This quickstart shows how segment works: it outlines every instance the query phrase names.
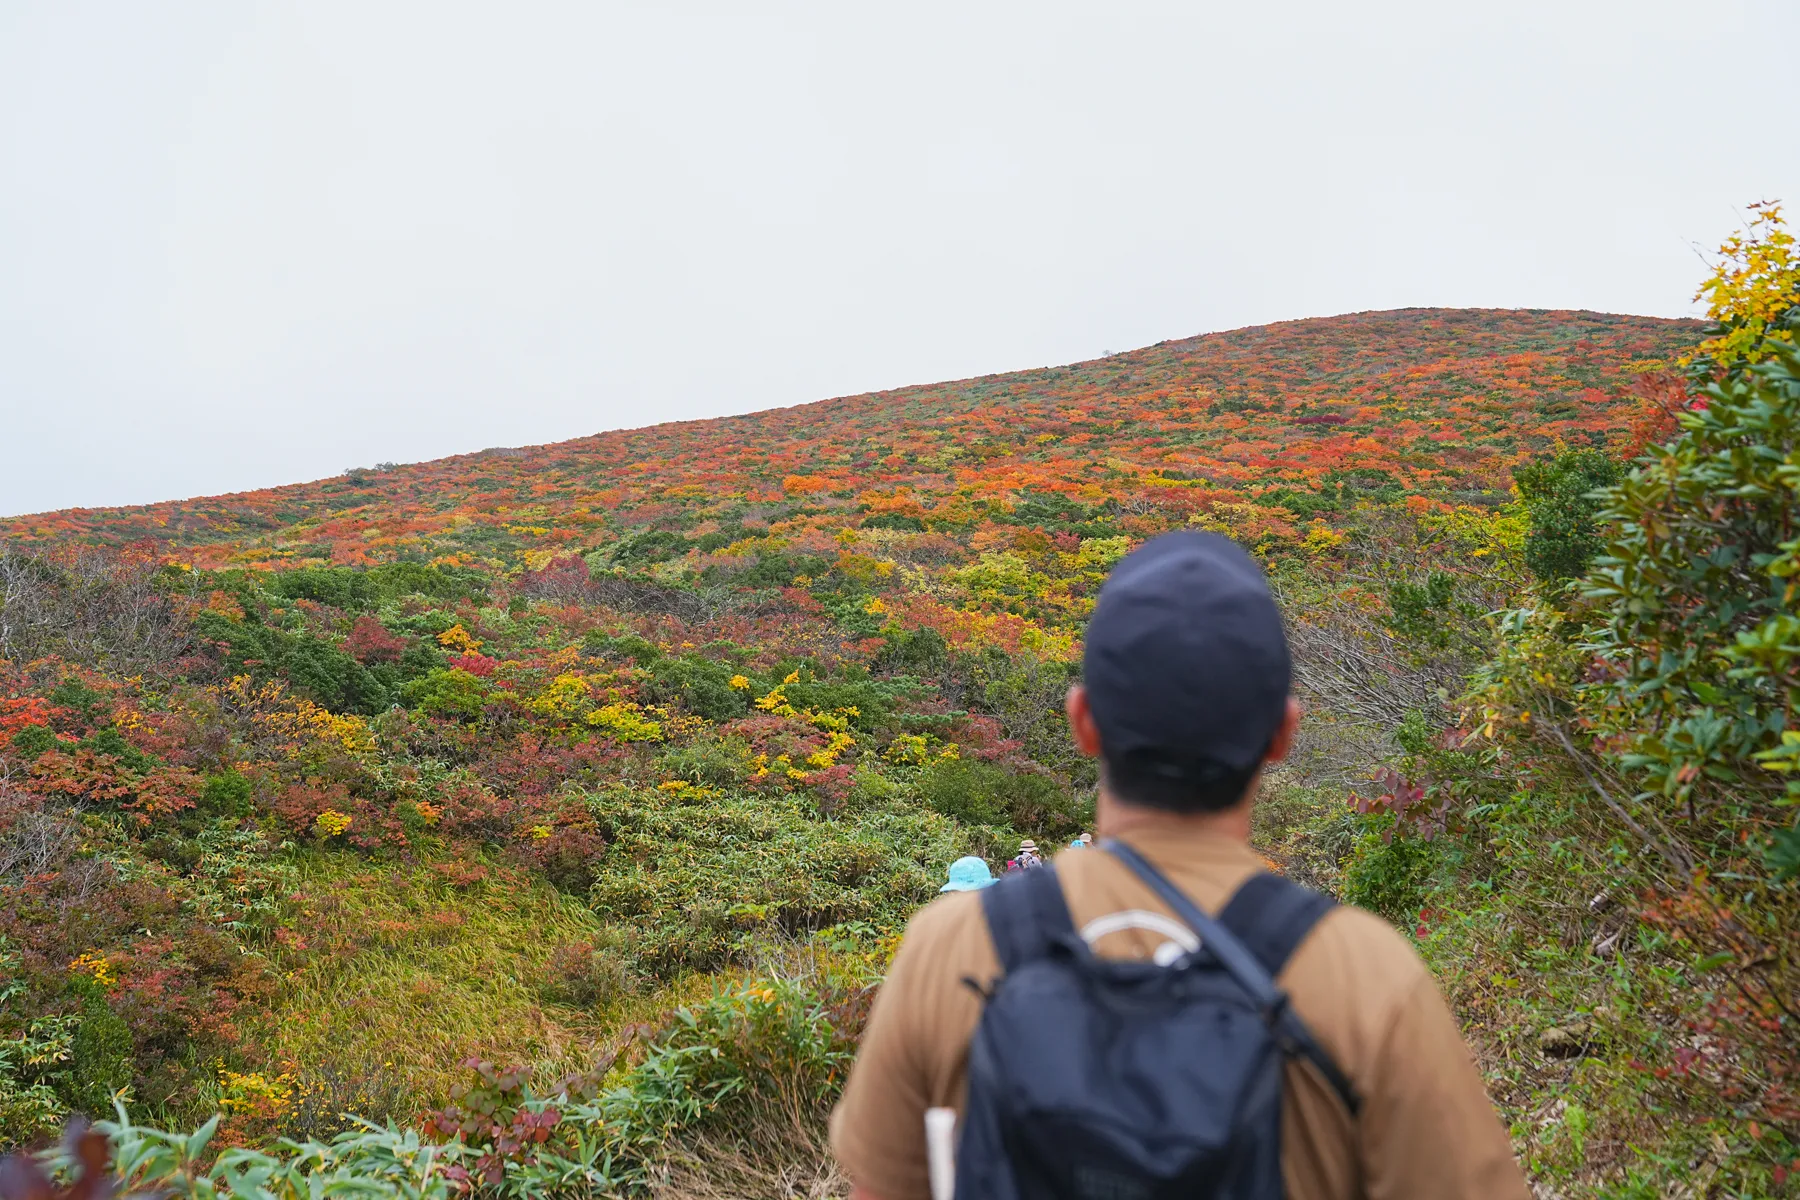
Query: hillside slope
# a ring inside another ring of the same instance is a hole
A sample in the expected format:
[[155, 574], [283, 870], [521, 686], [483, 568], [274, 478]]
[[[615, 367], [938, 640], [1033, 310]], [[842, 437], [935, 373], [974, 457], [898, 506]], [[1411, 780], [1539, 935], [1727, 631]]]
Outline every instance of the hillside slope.
[[[240, 495], [0, 520], [0, 1147], [31, 1141], [126, 1089], [135, 1114], [177, 1127], [226, 1113], [214, 1147], [345, 1134], [353, 1113], [402, 1128], [294, 1161], [368, 1164], [414, 1136], [516, 1200], [569, 1194], [664, 1196], [836, 1194], [821, 1127], [896, 935], [962, 854], [1002, 865], [1023, 836], [1061, 845], [1092, 822], [1096, 769], [1072, 750], [1059, 705], [1077, 671], [1083, 626], [1108, 569], [1142, 539], [1182, 526], [1228, 533], [1259, 554], [1288, 616], [1305, 721], [1295, 756], [1263, 782], [1255, 838], [1291, 874], [1386, 916], [1412, 935], [1451, 996], [1526, 1165], [1558, 1194], [1621, 1198], [1620, 1179], [1706, 1171], [1740, 1079], [1699, 1088], [1690, 1069], [1701, 1000], [1651, 917], [1630, 915], [1619, 873], [1635, 851], [1593, 797], [1588, 760], [1530, 746], [1570, 705], [1552, 696], [1474, 717], [1458, 700], [1495, 654], [1494, 612], [1528, 603], [1554, 625], [1559, 587], [1526, 564], [1551, 479], [1564, 540], [1595, 539], [1590, 483], [1697, 409], [1669, 364], [1701, 338], [1699, 323], [1569, 312], [1398, 310], [1209, 334], [1091, 362], [401, 466]], [[1590, 678], [1591, 649], [1527, 644], [1520, 678]], [[1735, 1155], [1753, 1182], [1774, 1158], [1766, 1142]]]
[[1411, 309], [1290, 322], [1193, 337], [1084, 363], [854, 396], [747, 415], [607, 433], [552, 445], [490, 451], [241, 494], [120, 509], [80, 509], [0, 521], [0, 536], [30, 542], [74, 536], [116, 544], [145, 539], [189, 552], [198, 564], [364, 563], [418, 557], [496, 564], [609, 543], [634, 527], [667, 525], [679, 515], [726, 502], [766, 506], [802, 496], [814, 507], [868, 512], [936, 528], [968, 528], [987, 507], [1034, 488], [1127, 510], [1208, 508], [1219, 502], [1281, 503], [1338, 479], [1369, 488], [1389, 483], [1441, 500], [1488, 502], [1508, 488], [1510, 466], [1555, 444], [1604, 445], [1629, 433], [1620, 390], [1638, 364], [1664, 361], [1698, 339], [1699, 323], [1581, 312]]

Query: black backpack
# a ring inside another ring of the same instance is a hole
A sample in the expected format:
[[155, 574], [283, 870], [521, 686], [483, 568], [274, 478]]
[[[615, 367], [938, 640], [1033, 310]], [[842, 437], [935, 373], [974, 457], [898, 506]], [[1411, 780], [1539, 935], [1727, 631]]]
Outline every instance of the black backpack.
[[982, 892], [984, 912], [1005, 975], [992, 986], [969, 1049], [967, 1098], [956, 1160], [955, 1200], [1276, 1200], [1285, 1194], [1280, 1163], [1283, 1064], [1299, 1055], [1312, 1061], [1355, 1115], [1358, 1102], [1347, 1080], [1309, 1034], [1273, 981], [1289, 955], [1334, 902], [1274, 874], [1257, 874], [1237, 892], [1217, 920], [1208, 917], [1128, 846], [1108, 841], [1101, 847], [1124, 861], [1199, 938], [1201, 947], [1168, 965], [1103, 959], [1093, 953], [1073, 926], [1053, 865], [1005, 877]]

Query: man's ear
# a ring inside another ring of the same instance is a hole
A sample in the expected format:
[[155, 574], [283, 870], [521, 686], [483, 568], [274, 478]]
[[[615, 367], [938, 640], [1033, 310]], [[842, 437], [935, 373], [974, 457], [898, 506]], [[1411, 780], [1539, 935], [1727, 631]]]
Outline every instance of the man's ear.
[[1290, 696], [1287, 700], [1284, 715], [1281, 723], [1271, 740], [1269, 749], [1264, 761], [1269, 764], [1279, 762], [1287, 758], [1292, 748], [1303, 713], [1302, 707], [1294, 697]]
[[1101, 750], [1100, 734], [1089, 705], [1085, 689], [1081, 684], [1073, 684], [1065, 698], [1065, 709], [1073, 741], [1078, 751], [1086, 757], [1097, 757]]

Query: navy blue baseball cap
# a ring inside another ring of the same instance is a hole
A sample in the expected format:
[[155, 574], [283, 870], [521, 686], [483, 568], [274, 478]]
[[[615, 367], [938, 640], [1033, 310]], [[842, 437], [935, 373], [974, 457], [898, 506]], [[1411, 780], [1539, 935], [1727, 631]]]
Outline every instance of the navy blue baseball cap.
[[1162, 795], [1171, 807], [1190, 795], [1203, 807], [1233, 801], [1247, 787], [1283, 721], [1291, 684], [1291, 661], [1283, 620], [1260, 567], [1241, 547], [1223, 536], [1180, 530], [1154, 538], [1121, 560], [1103, 586], [1087, 630], [1083, 668], [1090, 709], [1100, 732], [1102, 756], [1115, 782]]

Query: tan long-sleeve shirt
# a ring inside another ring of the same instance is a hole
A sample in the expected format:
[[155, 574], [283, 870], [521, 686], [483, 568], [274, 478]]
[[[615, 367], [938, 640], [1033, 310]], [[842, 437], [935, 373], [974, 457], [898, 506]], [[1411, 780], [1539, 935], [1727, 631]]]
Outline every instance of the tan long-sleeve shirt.
[[[1405, 939], [1380, 918], [1347, 906], [1331, 911], [1301, 944], [1278, 979], [1300, 1017], [1353, 1084], [1363, 1104], [1355, 1120], [1309, 1066], [1289, 1065], [1284, 1109], [1283, 1154], [1288, 1195], [1300, 1200], [1527, 1200], [1526, 1185], [1462, 1038], [1428, 971]], [[858, 1057], [831, 1123], [832, 1148], [853, 1181], [882, 1200], [929, 1200], [922, 1114], [931, 1106], [961, 1107], [965, 1095], [967, 1049], [982, 1003], [962, 979], [990, 980], [1001, 973], [976, 892], [945, 895], [914, 917], [876, 1000]], [[1102, 955], [1148, 958], [1169, 938], [1146, 913], [1173, 919], [1164, 905], [1122, 864], [1104, 851], [1064, 851], [1056, 868], [1074, 921]], [[1214, 914], [1262, 864], [1246, 845], [1228, 838], [1183, 832], [1124, 838], [1206, 911]]]

